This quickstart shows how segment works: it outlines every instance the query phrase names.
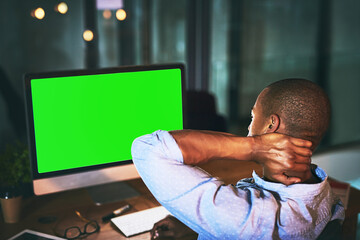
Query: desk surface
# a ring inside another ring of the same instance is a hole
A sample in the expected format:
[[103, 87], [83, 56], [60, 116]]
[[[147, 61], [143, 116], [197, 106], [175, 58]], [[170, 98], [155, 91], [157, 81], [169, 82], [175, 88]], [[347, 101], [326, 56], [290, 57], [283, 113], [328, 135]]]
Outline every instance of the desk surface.
[[[4, 223], [3, 218], [0, 218], [0, 240], [9, 238], [25, 229], [29, 229], [54, 235], [54, 230], [61, 233], [67, 227], [76, 225], [81, 226], [85, 224], [75, 215], [75, 210], [79, 211], [84, 217], [97, 220], [101, 228], [100, 232], [89, 236], [87, 239], [127, 239], [123, 235], [111, 222], [102, 224], [101, 217], [118, 208], [126, 204], [130, 204], [132, 208], [128, 213], [143, 210], [160, 205], [146, 187], [140, 178], [126, 182], [139, 192], [140, 196], [134, 197], [123, 201], [96, 206], [92, 201], [86, 190], [82, 189], [42, 196], [35, 196], [24, 199], [23, 203], [22, 220], [15, 224], [8, 224]], [[242, 163], [227, 161], [214, 161], [203, 166], [203, 168], [212, 174], [221, 178], [227, 184], [235, 183], [240, 179], [246, 177], [250, 177], [253, 169], [260, 173], [262, 168], [258, 165], [250, 162]], [[352, 188], [350, 194], [349, 204], [346, 213], [346, 220], [344, 223], [344, 229], [348, 234], [349, 239], [355, 239], [354, 235], [356, 230], [357, 217], [360, 210], [360, 191]], [[40, 223], [38, 219], [49, 216], [54, 216], [57, 220], [51, 223]], [[150, 234], [146, 233], [130, 238], [131, 239], [150, 239]]]
[[[85, 218], [96, 220], [99, 224], [101, 228], [100, 232], [91, 235], [86, 239], [126, 239], [123, 235], [111, 222], [103, 223], [101, 218], [116, 209], [128, 204], [132, 205], [132, 209], [128, 213], [150, 208], [159, 205], [158, 203], [145, 186], [141, 179], [136, 179], [126, 182], [131, 186], [137, 190], [140, 194], [139, 196], [118, 202], [105, 204], [97, 207], [92, 201], [89, 195], [85, 189], [68, 191], [68, 192], [57, 193], [43, 196], [35, 196], [23, 200], [23, 208], [21, 221], [15, 224], [5, 224], [2, 218], [0, 224], [0, 239], [6, 239], [25, 229], [29, 229], [53, 235], [57, 232], [61, 235], [67, 227], [76, 226], [82, 227], [85, 223], [79, 219], [74, 211], [78, 210]], [[38, 220], [45, 217], [56, 217], [56, 221], [49, 223], [42, 223]], [[130, 239], [149, 239], [150, 234], [146, 233]]]

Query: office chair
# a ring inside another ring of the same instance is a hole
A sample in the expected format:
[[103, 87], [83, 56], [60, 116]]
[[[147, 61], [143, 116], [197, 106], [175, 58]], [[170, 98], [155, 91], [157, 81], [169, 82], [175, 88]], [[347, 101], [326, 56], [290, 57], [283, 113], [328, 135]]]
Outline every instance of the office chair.
[[186, 92], [187, 97], [186, 98], [186, 108], [185, 108], [187, 119], [187, 123], [186, 128], [190, 129], [219, 131], [226, 132], [227, 128], [226, 119], [222, 116], [216, 112], [216, 108], [215, 97], [211, 94], [207, 92], [203, 91], [198, 91], [190, 90]]

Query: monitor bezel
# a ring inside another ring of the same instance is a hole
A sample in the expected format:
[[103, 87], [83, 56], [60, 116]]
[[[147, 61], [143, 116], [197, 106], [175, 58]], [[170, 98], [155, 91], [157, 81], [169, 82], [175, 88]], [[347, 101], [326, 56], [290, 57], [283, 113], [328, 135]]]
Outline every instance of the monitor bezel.
[[81, 76], [101, 74], [122, 73], [130, 72], [149, 71], [156, 70], [177, 69], [181, 70], [182, 99], [183, 119], [183, 126], [186, 126], [185, 101], [185, 96], [186, 92], [185, 87], [185, 65], [181, 63], [174, 63], [170, 64], [158, 64], [148, 65], [126, 66], [96, 69], [80, 69], [48, 72], [28, 73], [24, 74], [24, 83], [26, 118], [28, 137], [29, 151], [31, 172], [33, 180], [66, 175], [71, 174], [79, 173], [123, 165], [132, 164], [132, 159], [112, 163], [100, 164], [92, 166], [82, 167], [64, 170], [42, 173], [38, 172], [36, 152], [35, 136], [33, 110], [31, 88], [31, 80], [36, 79], [44, 79], [58, 77], [77, 76]]

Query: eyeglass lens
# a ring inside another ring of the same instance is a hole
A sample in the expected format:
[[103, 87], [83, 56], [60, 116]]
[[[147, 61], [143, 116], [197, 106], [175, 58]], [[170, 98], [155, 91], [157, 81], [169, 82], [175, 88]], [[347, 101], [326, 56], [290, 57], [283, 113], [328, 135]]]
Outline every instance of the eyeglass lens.
[[95, 232], [99, 230], [99, 226], [98, 225], [95, 221], [90, 221], [92, 222], [88, 222], [85, 226], [84, 228], [85, 232], [85, 233], [90, 234]]
[[68, 239], [73, 239], [79, 237], [81, 235], [81, 231], [79, 227], [71, 227], [65, 230], [65, 232], [64, 237]]

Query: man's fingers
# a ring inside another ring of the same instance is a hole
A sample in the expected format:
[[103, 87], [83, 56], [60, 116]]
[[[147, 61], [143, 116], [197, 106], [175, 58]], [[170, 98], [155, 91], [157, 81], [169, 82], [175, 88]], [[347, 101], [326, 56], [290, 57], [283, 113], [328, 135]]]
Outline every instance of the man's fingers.
[[294, 167], [289, 171], [296, 172], [305, 172], [309, 170], [310, 169], [310, 165], [306, 163], [306, 164], [299, 163], [295, 163]]
[[301, 182], [301, 179], [297, 177], [290, 177], [283, 174], [282, 175], [278, 175], [276, 176], [276, 180], [288, 186], [289, 185]]
[[312, 155], [312, 150], [309, 148], [295, 146], [295, 147], [291, 149], [295, 152], [293, 153], [295, 153], [300, 156], [307, 157], [311, 157]]
[[306, 148], [311, 148], [312, 144], [312, 142], [307, 140], [297, 138], [293, 138], [291, 137], [290, 139], [291, 143], [299, 147]]
[[311, 164], [311, 160], [312, 161], [310, 157], [306, 157], [300, 156], [296, 158], [295, 159], [295, 163], [298, 164], [305, 164], [307, 165]]
[[300, 183], [301, 181], [301, 179], [297, 177], [290, 177], [286, 176], [287, 180], [286, 182], [289, 183], [285, 185], [289, 185], [297, 183]]

